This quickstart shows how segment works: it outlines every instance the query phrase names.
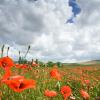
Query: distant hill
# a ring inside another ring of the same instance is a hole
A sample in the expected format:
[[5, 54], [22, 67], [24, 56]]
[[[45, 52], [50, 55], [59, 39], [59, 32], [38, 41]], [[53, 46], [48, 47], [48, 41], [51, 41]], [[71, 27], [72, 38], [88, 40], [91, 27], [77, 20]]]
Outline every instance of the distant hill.
[[92, 61], [80, 62], [79, 64], [87, 65], [96, 64], [100, 64], [100, 60], [90, 60]]
[[76, 63], [63, 63], [63, 65], [71, 66], [75, 65], [73, 66], [84, 65], [82, 66], [87, 65], [95, 65], [100, 64], [100, 60], [90, 60], [92, 61], [87, 61]]

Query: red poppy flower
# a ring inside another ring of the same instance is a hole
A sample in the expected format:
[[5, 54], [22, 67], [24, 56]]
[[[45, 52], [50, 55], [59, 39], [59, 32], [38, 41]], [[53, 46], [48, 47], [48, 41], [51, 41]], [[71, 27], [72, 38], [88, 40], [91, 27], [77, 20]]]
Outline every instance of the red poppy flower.
[[44, 95], [48, 97], [53, 97], [57, 96], [57, 93], [55, 91], [51, 91], [47, 89], [47, 91], [46, 89]]
[[1, 58], [0, 60], [0, 67], [2, 67]]
[[61, 89], [61, 94], [63, 95], [64, 99], [65, 100], [72, 94], [71, 88], [68, 86], [63, 86]]
[[9, 77], [9, 79], [16, 80], [25, 79], [25, 77], [24, 76], [16, 75], [17, 76], [13, 76]]
[[84, 80], [84, 82], [87, 86], [88, 85], [90, 84], [90, 80]]
[[61, 80], [61, 76], [56, 68], [55, 68], [50, 71], [50, 75], [53, 79], [54, 78], [58, 80]]
[[81, 89], [80, 93], [82, 97], [86, 100], [89, 100], [90, 96], [89, 95], [86, 91], [82, 90]]
[[11, 76], [11, 72], [9, 68], [5, 70], [5, 73], [2, 79], [3, 80], [7, 79]]
[[20, 64], [16, 63], [15, 66], [16, 68], [20, 68]]
[[15, 64], [16, 68], [20, 68], [24, 69], [28, 68], [28, 65], [24, 64]]
[[7, 84], [8, 83], [12, 80], [14, 80], [15, 82], [15, 80], [19, 81], [20, 80], [25, 79], [24, 76], [17, 75], [15, 76], [10, 76], [10, 77], [5, 79], [4, 77], [2, 80], [2, 82]]
[[0, 58], [0, 66], [4, 68], [6, 71], [6, 69], [11, 67], [14, 66], [14, 61], [9, 57], [2, 57], [4, 58]]
[[23, 64], [19, 67], [25, 69], [29, 67], [27, 66], [29, 65]]
[[34, 63], [30, 66], [35, 67], [39, 66], [39, 64]]
[[26, 89], [33, 88], [37, 85], [36, 84], [35, 80], [30, 79], [26, 79], [22, 76], [18, 76], [16, 77], [17, 76], [10, 78], [12, 79], [6, 80], [3, 82], [8, 85], [10, 88], [16, 92], [21, 92]]
[[27, 65], [29, 64], [15, 64], [15, 67], [18, 68], [31, 70], [33, 69], [29, 66]]

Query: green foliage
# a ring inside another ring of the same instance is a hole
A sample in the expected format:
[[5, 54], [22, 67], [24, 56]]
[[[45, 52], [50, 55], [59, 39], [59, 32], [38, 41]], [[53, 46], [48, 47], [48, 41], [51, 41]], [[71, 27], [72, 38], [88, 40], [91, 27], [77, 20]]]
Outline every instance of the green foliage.
[[[45, 68], [41, 67], [35, 67], [30, 71], [25, 72], [27, 73], [23, 73], [23, 76], [27, 77], [25, 78], [30, 78], [36, 80], [37, 85], [35, 89], [29, 89], [22, 91], [24, 92], [18, 93], [14, 92], [14, 91], [7, 86], [8, 85], [2, 84], [0, 86], [0, 90], [2, 93], [2, 97], [1, 95], [2, 100], [50, 100], [48, 99], [53, 100], [63, 100], [63, 96], [61, 95], [60, 90], [56, 85], [58, 84], [58, 81], [54, 79], [50, 78], [49, 71], [50, 73], [51, 68], [43, 67]], [[74, 80], [70, 78], [69, 80], [70, 81], [67, 81], [68, 77], [68, 75], [71, 77], [73, 75], [75, 76], [74, 72], [71, 73], [67, 67], [61, 67], [63, 68], [59, 68], [59, 71], [63, 72], [62, 71], [67, 73], [67, 75], [64, 75], [62, 81], [59, 82], [60, 86], [62, 86], [67, 85], [71, 87], [73, 95], [75, 96], [76, 100], [83, 100], [81, 96], [80, 95], [79, 91], [83, 88], [80, 82], [81, 81]], [[100, 82], [98, 82], [93, 86], [91, 86], [89, 94], [90, 94], [90, 100], [95, 100], [95, 98], [100, 96]], [[49, 97], [44, 96], [44, 92], [47, 88], [48, 89], [56, 91], [58, 95], [57, 96], [52, 98], [47, 98]], [[18, 71], [19, 75], [25, 70], [21, 69], [18, 69], [14, 67], [13, 66], [12, 71], [13, 73]], [[4, 74], [5, 73], [3, 69], [1, 67], [0, 70], [0, 77], [1, 79]], [[98, 77], [99, 74], [100, 76], [100, 73], [99, 68], [93, 75], [93, 76]], [[92, 76], [92, 71], [90, 74], [89, 72], [86, 74]], [[40, 62], [38, 63], [40, 63], [44, 65], [44, 63]], [[96, 82], [92, 80], [94, 79], [90, 79], [94, 82]], [[35, 72], [38, 70], [38, 73]], [[74, 68], [70, 68], [70, 70], [72, 69]], [[36, 77], [39, 76], [38, 78]], [[78, 77], [77, 75], [76, 77]]]
[[46, 67], [46, 64], [40, 61], [38, 62], [40, 67]]
[[27, 60], [25, 58], [19, 57], [19, 62], [18, 60], [19, 64], [26, 64], [27, 62]]
[[51, 61], [48, 61], [47, 63], [47, 67], [53, 67], [54, 65], [55, 64]]
[[57, 62], [56, 64], [58, 67], [62, 67], [62, 63], [61, 62]]

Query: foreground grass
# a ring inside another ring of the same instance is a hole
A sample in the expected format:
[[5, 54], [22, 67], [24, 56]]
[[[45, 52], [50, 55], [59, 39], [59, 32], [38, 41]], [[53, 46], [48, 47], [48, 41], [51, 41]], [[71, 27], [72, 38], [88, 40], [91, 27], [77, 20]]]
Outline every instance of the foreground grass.
[[[0, 84], [0, 96], [2, 100], [63, 100], [63, 96], [60, 93], [60, 89], [56, 86], [57, 82], [57, 80], [50, 78], [50, 77], [49, 73], [52, 68], [44, 67], [46, 68], [39, 67], [35, 67], [31, 69], [33, 70], [22, 69], [12, 68], [13, 75], [22, 75], [26, 77], [26, 78], [30, 78], [36, 80], [37, 84], [36, 88], [34, 89], [29, 89], [22, 91], [24, 92], [18, 93], [15, 92], [9, 88], [4, 84]], [[100, 69], [99, 64], [98, 66], [90, 67], [92, 66], [84, 67], [79, 66], [71, 67], [67, 67], [59, 68], [59, 70], [62, 76], [62, 80], [60, 82], [61, 87], [65, 85], [69, 85], [71, 87], [73, 95], [75, 96], [76, 100], [82, 100], [82, 98], [79, 93], [80, 89], [84, 89], [87, 90], [87, 88], [85, 84], [83, 82], [83, 78], [86, 79], [90, 80], [90, 91], [89, 89], [90, 100], [94, 100], [94, 98], [100, 96]], [[49, 97], [44, 96], [44, 92], [46, 89], [55, 90], [58, 94], [57, 96], [52, 98], [47, 98]], [[0, 77], [1, 79], [4, 73], [3, 69], [0, 68]]]

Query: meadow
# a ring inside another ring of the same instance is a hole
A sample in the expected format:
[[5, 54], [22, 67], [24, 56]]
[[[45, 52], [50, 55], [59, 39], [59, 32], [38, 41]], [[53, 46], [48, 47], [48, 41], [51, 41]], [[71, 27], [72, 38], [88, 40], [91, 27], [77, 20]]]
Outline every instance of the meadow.
[[100, 100], [100, 64], [98, 60], [97, 62], [99, 63], [91, 64], [79, 64], [75, 63], [71, 64], [61, 63], [60, 62], [56, 63], [51, 62], [45, 63], [39, 62], [37, 58], [36, 61], [33, 61], [33, 60], [29, 62], [25, 59], [29, 51], [30, 47], [30, 45], [28, 48], [26, 53], [24, 57], [21, 57], [20, 54], [20, 50], [19, 53], [19, 59], [16, 63], [8, 54], [9, 48], [8, 46], [7, 52], [7, 56], [4, 57], [3, 54], [4, 49], [4, 45], [3, 45], [1, 50], [0, 67], [0, 100]]
[[[26, 89], [21, 92], [16, 92], [12, 89], [10, 88], [5, 84], [1, 82], [0, 87], [0, 96], [1, 100], [96, 100], [100, 100], [100, 65], [93, 65], [89, 66], [83, 65], [85, 66], [77, 65], [77, 66], [71, 65], [63, 66], [59, 68], [55, 65], [54, 67], [48, 67], [34, 66], [20, 67], [11, 67], [11, 72], [12, 72], [11, 76], [15, 76], [18, 75], [23, 76], [28, 79], [32, 79], [36, 81], [36, 85], [35, 88], [32, 88]], [[64, 86], [69, 86], [71, 89], [71, 96], [65, 99], [64, 98], [64, 97], [61, 93], [61, 88]], [[50, 75], [50, 71], [53, 71], [51, 70], [56, 68], [58, 70], [60, 77], [60, 79], [55, 78]], [[46, 96], [45, 94], [45, 90], [47, 90], [47, 89], [52, 91], [52, 90], [56, 92], [58, 94], [55, 96]], [[80, 90], [82, 89], [88, 93], [89, 97], [90, 98], [83, 98], [85, 97], [81, 95]], [[0, 78], [1, 80], [5, 72], [3, 68], [1, 66], [0, 71]]]

